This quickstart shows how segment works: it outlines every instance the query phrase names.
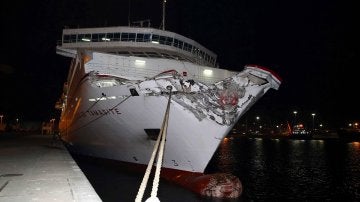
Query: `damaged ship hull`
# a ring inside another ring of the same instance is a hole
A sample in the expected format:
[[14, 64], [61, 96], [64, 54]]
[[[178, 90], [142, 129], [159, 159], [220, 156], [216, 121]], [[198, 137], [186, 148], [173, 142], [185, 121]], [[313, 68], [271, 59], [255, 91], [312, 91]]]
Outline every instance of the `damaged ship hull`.
[[[69, 144], [73, 151], [86, 155], [144, 165], [148, 163], [164, 117], [168, 94], [167, 86], [172, 86], [172, 97], [163, 165], [165, 168], [199, 173], [203, 173], [207, 165], [221, 142], [241, 116], [263, 95], [271, 88], [278, 88], [281, 81], [268, 70], [262, 67], [248, 64], [242, 72], [233, 72], [194, 64], [187, 62], [164, 59], [158, 59], [121, 56], [95, 52], [78, 52], [73, 60], [68, 82], [65, 85], [62, 113], [59, 127], [62, 139]], [[208, 77], [194, 73], [201, 72], [211, 70], [213, 74]]]

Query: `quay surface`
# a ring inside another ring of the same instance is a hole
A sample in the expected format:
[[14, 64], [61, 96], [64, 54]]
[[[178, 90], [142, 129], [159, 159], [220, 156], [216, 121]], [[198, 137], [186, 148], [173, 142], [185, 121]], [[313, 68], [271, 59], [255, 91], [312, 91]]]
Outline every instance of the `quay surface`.
[[84, 174], [73, 159], [73, 158], [59, 139], [53, 139], [52, 135], [30, 135], [10, 134], [0, 133], [0, 201], [6, 202], [44, 201], [48, 202], [52, 201], [77, 202], [83, 201], [90, 202], [102, 201]]

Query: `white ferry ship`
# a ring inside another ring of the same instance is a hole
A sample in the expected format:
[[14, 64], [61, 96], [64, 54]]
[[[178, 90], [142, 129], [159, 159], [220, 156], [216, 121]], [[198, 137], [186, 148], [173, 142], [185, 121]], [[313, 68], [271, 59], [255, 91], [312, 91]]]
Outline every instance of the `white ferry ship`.
[[72, 58], [68, 75], [61, 98], [55, 106], [62, 111], [59, 126], [61, 138], [75, 151], [81, 154], [134, 164], [147, 165], [149, 160], [161, 127], [169, 95], [168, 85], [172, 87], [172, 95], [163, 164], [164, 169], [194, 173], [203, 173], [209, 162], [219, 145], [242, 115], [262, 96], [271, 88], [278, 89], [282, 79], [266, 68], [256, 65], [248, 65], [239, 72], [219, 68], [216, 64], [217, 55], [195, 41], [173, 32], [149, 27], [99, 27], [90, 28], [64, 29], [61, 42], [57, 47], [57, 53]]

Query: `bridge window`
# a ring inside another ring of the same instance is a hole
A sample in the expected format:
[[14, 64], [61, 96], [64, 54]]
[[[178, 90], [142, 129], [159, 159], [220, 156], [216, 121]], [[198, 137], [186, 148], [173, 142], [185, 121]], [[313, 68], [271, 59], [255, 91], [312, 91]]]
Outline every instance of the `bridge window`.
[[79, 42], [90, 42], [91, 40], [91, 34], [79, 34], [77, 40]]
[[192, 48], [192, 45], [188, 44], [189, 43], [184, 43], [184, 50], [190, 52], [191, 52]]
[[139, 42], [149, 42], [150, 41], [150, 37], [151, 35], [150, 34], [146, 34], [138, 33], [136, 37], [136, 41]]
[[150, 40], [151, 34], [144, 34], [144, 42], [150, 42]]
[[173, 46], [178, 48], [179, 46], [179, 40], [178, 39], [174, 39], [174, 41]]
[[171, 37], [166, 37], [166, 39], [165, 44], [171, 46], [173, 42], [173, 38]]
[[129, 37], [129, 33], [121, 33], [121, 41], [128, 41]]
[[183, 46], [184, 42], [179, 40], [179, 44], [178, 47], [179, 49], [183, 49]]
[[111, 40], [116, 41], [120, 41], [120, 33], [114, 33], [113, 35], [113, 39]]
[[105, 41], [113, 41], [114, 35], [114, 33], [108, 33], [106, 34], [106, 38], [107, 40]]
[[151, 42], [154, 43], [159, 43], [159, 35], [152, 35], [152, 39]]
[[136, 33], [121, 33], [121, 41], [135, 41], [136, 37]]
[[63, 43], [70, 43], [71, 42], [70, 37], [70, 35], [64, 35], [63, 38]]
[[[123, 41], [127, 42], [131, 41], [136, 42], [148, 42], [157, 44], [161, 44], [169, 46], [172, 46], [190, 53], [195, 57], [199, 58], [205, 62], [211, 64], [216, 64], [216, 58], [214, 58], [205, 51], [191, 44], [176, 38], [156, 34], [146, 33], [125, 33], [115, 32], [113, 33], [92, 33], [69, 34], [63, 35], [63, 43], [73, 43], [96, 42], [104, 42]], [[149, 53], [132, 53], [137, 56], [142, 56], [142, 57], [147, 55], [151, 57], [157, 57], [172, 58], [172, 56], [165, 54], [155, 53], [157, 54]], [[181, 60], [186, 58], [180, 58], [179, 59], [178, 56], [174, 57]], [[127, 55], [132, 54], [127, 51]]]
[[75, 43], [77, 38], [77, 35], [73, 34], [74, 35], [70, 35], [70, 41], [71, 43]]
[[142, 34], [138, 33], [136, 37], [136, 42], [144, 42], [144, 34]]
[[129, 41], [135, 41], [136, 37], [136, 33], [129, 33]]
[[95, 42], [99, 42], [99, 33], [94, 33], [96, 34], [92, 34], [92, 40], [90, 41]]
[[183, 47], [184, 42], [181, 41], [177, 39], [174, 39], [174, 46], [180, 49], [184, 48]]
[[107, 38], [106, 39], [106, 34], [105, 33], [101, 33], [100, 35], [99, 33], [99, 41], [103, 42], [108, 41], [110, 40]]
[[159, 41], [160, 44], [165, 44], [166, 38], [165, 36], [160, 36]]

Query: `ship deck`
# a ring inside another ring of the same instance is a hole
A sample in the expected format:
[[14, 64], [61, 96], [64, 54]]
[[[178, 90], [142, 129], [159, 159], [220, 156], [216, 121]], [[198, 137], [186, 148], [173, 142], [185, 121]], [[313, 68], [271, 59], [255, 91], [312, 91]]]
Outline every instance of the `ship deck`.
[[87, 201], [95, 202], [101, 200], [87, 179], [60, 140], [53, 140], [52, 135], [31, 135], [9, 134], [0, 133], [0, 201]]

